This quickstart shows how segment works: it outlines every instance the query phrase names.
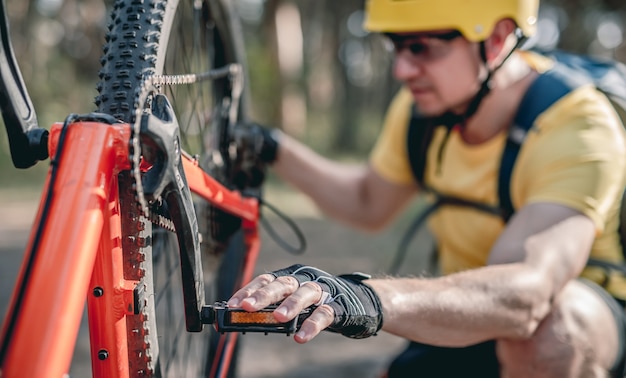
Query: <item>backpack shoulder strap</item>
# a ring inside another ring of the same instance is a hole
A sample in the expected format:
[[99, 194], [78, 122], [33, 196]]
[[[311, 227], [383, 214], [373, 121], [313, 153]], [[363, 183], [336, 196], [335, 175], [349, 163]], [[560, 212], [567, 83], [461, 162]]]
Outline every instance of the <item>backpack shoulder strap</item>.
[[503, 217], [506, 223], [514, 212], [510, 190], [510, 184], [513, 168], [521, 146], [537, 117], [561, 98], [582, 84], [591, 82], [585, 76], [555, 62], [555, 66], [550, 70], [538, 76], [528, 89], [521, 102], [513, 123], [510, 128], [502, 156], [498, 180], [498, 194]]
[[[505, 222], [512, 216], [515, 210], [511, 200], [510, 185], [513, 168], [521, 147], [529, 131], [539, 115], [568, 93], [579, 86], [593, 82], [590, 78], [578, 69], [573, 69], [558, 61], [564, 57], [559, 57], [552, 69], [538, 76], [525, 93], [509, 131], [507, 139], [502, 155], [498, 181], [498, 196], [501, 215]], [[428, 149], [437, 125], [430, 119], [419, 115], [415, 107], [413, 105], [407, 136], [409, 162], [415, 179], [421, 187], [425, 188], [424, 176]]]
[[407, 149], [410, 166], [415, 179], [421, 188], [425, 188], [425, 184], [424, 180], [426, 161], [429, 146], [432, 140], [435, 126], [431, 119], [422, 116], [418, 114], [416, 106], [412, 105], [411, 114], [408, 128], [407, 139]]

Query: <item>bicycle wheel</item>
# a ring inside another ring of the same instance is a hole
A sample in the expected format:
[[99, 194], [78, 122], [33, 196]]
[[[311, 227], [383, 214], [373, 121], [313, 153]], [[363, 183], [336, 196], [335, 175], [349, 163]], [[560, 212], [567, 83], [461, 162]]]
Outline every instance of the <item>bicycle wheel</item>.
[[[101, 61], [102, 67], [96, 100], [98, 111], [110, 114], [126, 122], [134, 122], [135, 101], [144, 79], [149, 75], [200, 73], [232, 63], [243, 63], [243, 46], [237, 18], [228, 0], [117, 0], [114, 5]], [[211, 328], [209, 333], [190, 333], [185, 331], [178, 249], [175, 235], [163, 227], [153, 225], [151, 246], [142, 244], [137, 257], [130, 256], [125, 264], [132, 267], [140, 265], [142, 269], [129, 269], [128, 279], [142, 279], [144, 311], [140, 315], [127, 317], [130, 359], [135, 365], [131, 367], [132, 374], [177, 377], [207, 376], [211, 371], [215, 357], [213, 347], [219, 338]], [[228, 162], [224, 140], [227, 117], [223, 113], [233, 111], [231, 97], [233, 86], [227, 77], [212, 82], [163, 88], [177, 115], [184, 151], [200, 156], [203, 166], [221, 181], [227, 184]], [[211, 303], [217, 299], [226, 299], [236, 286], [235, 280], [241, 268], [244, 244], [233, 242], [226, 252], [203, 254], [206, 302]], [[138, 217], [123, 228], [129, 230], [144, 229], [146, 221]], [[198, 202], [199, 224], [208, 223], [201, 217], [207, 205]], [[235, 111], [238, 119], [244, 118], [242, 100]], [[205, 242], [212, 237], [205, 230], [202, 235]], [[132, 180], [121, 185], [132, 186]], [[243, 237], [238, 233], [235, 238]]]

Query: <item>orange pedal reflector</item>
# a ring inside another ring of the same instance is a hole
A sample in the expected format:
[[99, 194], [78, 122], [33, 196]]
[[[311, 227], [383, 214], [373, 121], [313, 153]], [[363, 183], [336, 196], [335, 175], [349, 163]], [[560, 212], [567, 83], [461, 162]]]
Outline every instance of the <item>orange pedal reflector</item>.
[[239, 308], [233, 308], [229, 307], [223, 302], [218, 302], [213, 305], [203, 306], [201, 313], [201, 319], [204, 324], [213, 324], [216, 330], [221, 333], [230, 332], [243, 332], [283, 333], [289, 335], [296, 332], [302, 323], [311, 314], [311, 309], [306, 309], [301, 312], [299, 316], [290, 321], [285, 323], [280, 323], [273, 317], [273, 312], [279, 304], [275, 304], [256, 312], [249, 312]]
[[232, 324], [281, 324], [274, 317], [272, 312], [265, 311], [255, 312], [236, 311], [232, 311], [227, 313], [229, 317], [229, 323]]

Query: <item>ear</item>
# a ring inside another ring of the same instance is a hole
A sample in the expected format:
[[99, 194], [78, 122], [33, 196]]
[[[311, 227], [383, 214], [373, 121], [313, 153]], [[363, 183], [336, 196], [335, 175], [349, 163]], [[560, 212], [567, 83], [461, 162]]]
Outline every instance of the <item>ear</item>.
[[485, 50], [487, 61], [491, 64], [500, 62], [508, 54], [511, 47], [507, 43], [509, 38], [516, 28], [516, 25], [514, 21], [510, 19], [502, 19], [496, 23], [490, 36], [485, 41]]

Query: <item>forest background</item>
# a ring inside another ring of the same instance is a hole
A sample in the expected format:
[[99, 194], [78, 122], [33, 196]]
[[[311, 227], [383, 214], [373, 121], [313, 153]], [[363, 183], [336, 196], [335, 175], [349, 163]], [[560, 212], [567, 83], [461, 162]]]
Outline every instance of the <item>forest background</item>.
[[[267, 125], [278, 127], [322, 153], [340, 159], [361, 160], [366, 158], [380, 129], [386, 106], [398, 87], [391, 75], [392, 56], [379, 36], [370, 34], [362, 29], [364, 0], [233, 0], [242, 23], [248, 64], [252, 119]], [[114, 2], [110, 0], [7, 0], [11, 36], [17, 58], [41, 124], [45, 127], [63, 119], [70, 112], [84, 113], [94, 110], [95, 86], [109, 10]], [[571, 51], [615, 58], [626, 62], [626, 3], [622, 0], [544, 0], [541, 5], [537, 36], [527, 44], [544, 48], [560, 48]], [[3, 130], [0, 134], [0, 188], [12, 187], [41, 186], [47, 164], [41, 164], [29, 171], [17, 171], [11, 166], [6, 134]]]

